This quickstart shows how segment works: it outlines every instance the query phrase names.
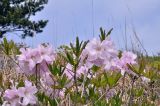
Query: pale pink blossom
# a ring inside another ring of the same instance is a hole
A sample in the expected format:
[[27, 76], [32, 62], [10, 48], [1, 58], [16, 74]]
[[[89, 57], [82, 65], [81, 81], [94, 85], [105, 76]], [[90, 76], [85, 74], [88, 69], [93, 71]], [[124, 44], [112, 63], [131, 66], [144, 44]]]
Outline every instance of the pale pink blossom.
[[[55, 59], [56, 55], [54, 51], [50, 45], [45, 45], [47, 46], [41, 45], [39, 45], [38, 48], [30, 49], [32, 48], [22, 48], [20, 49], [21, 53], [22, 54], [18, 55], [18, 59], [20, 68], [19, 67], [19, 72], [22, 72], [26, 74], [27, 75], [32, 75], [36, 73], [43, 74], [43, 73], [48, 71], [49, 70], [48, 68], [48, 64], [51, 64]], [[39, 72], [36, 72], [37, 71]]]
[[[66, 69], [65, 69], [63, 74], [64, 74], [69, 78], [67, 79], [72, 79], [74, 76], [75, 75], [74, 70], [71, 64], [68, 63], [66, 67]], [[81, 75], [86, 75], [88, 72], [89, 68], [87, 68], [84, 64], [83, 66], [79, 66], [76, 71], [76, 77], [81, 77]], [[89, 75], [86, 77], [91, 77]]]
[[65, 96], [65, 93], [66, 89], [64, 87], [63, 89], [59, 91], [59, 96], [62, 100]]
[[83, 65], [84, 66], [80, 66], [77, 70], [76, 73], [77, 71], [77, 76], [80, 77], [82, 75], [86, 75], [89, 79], [91, 77], [89, 73], [88, 72], [89, 70], [87, 66]]
[[26, 106], [30, 104], [33, 105], [31, 104], [36, 104], [37, 100], [36, 95], [35, 97], [35, 92], [36, 94], [38, 90], [37, 89], [35, 86], [32, 86], [32, 83], [26, 80], [25, 82], [25, 86], [23, 87], [19, 87], [18, 89], [15, 87], [10, 88], [12, 89], [7, 89], [4, 93], [3, 97], [5, 101], [3, 105], [5, 106], [6, 105], [15, 106], [19, 106], [21, 105]]
[[43, 61], [44, 61], [48, 63], [48, 64], [52, 63], [55, 59], [55, 54], [57, 54], [53, 51], [52, 46], [48, 45], [47, 46], [39, 45], [38, 48], [37, 48], [40, 54], [41, 63]]
[[104, 54], [103, 53], [105, 49], [104, 48], [106, 47], [104, 47], [99, 39], [94, 38], [94, 39], [89, 42], [86, 47], [84, 51], [88, 52], [87, 53], [87, 58], [88, 62], [89, 62], [98, 66], [102, 65], [104, 61]]
[[124, 51], [122, 54], [121, 60], [121, 64], [125, 65], [128, 64], [136, 64], [136, 61], [137, 55], [133, 54], [135, 53]]
[[107, 70], [109, 70], [111, 66], [110, 62], [111, 62], [112, 59], [116, 58], [118, 53], [116, 49], [115, 48], [114, 43], [108, 38], [102, 41], [99, 39], [94, 38], [94, 39], [89, 42], [86, 47], [83, 51], [81, 56], [82, 62], [87, 56], [86, 64], [85, 62], [86, 66], [88, 66], [90, 68], [94, 65], [101, 67], [102, 66]]
[[32, 86], [32, 83], [27, 80], [25, 82], [25, 87], [19, 87], [17, 91], [18, 91], [19, 98], [20, 97], [24, 99], [20, 102], [21, 104], [27, 106], [25, 105], [32, 104], [30, 105], [36, 104], [37, 100], [37, 99], [35, 95], [36, 94], [38, 90], [37, 90], [36, 86]]
[[114, 59], [113, 64], [114, 68], [120, 69], [121, 70], [121, 74], [124, 75], [125, 72], [127, 72], [131, 74], [135, 74], [130, 70], [129, 69], [127, 65], [128, 64], [130, 64], [135, 65], [136, 63], [136, 59], [137, 57], [134, 53], [125, 51], [122, 53], [122, 57], [120, 59], [118, 58]]
[[40, 60], [40, 55], [36, 49], [32, 49], [28, 48], [24, 49], [26, 48], [21, 48], [20, 50], [22, 54], [18, 56], [18, 60], [20, 64], [21, 62], [21, 66], [23, 64], [27, 66], [28, 66], [28, 67], [31, 71], [35, 66], [36, 64], [40, 62], [39, 58]]
[[27, 106], [29, 104], [36, 104], [37, 98], [33, 95], [30, 93], [29, 94], [29, 90], [26, 90], [26, 89], [22, 87], [18, 89], [18, 95], [22, 97], [23, 97], [23, 101], [20, 102], [20, 104]]
[[63, 73], [64, 74], [69, 78], [67, 79], [72, 79], [74, 75], [73, 69], [72, 65], [68, 63], [66, 66], [66, 67]]
[[5, 103], [7, 106], [7, 104], [11, 106], [19, 106], [20, 104], [20, 97], [18, 96], [18, 92], [16, 88], [12, 89], [7, 89], [4, 93], [3, 97], [6, 102], [3, 104], [5, 106]]

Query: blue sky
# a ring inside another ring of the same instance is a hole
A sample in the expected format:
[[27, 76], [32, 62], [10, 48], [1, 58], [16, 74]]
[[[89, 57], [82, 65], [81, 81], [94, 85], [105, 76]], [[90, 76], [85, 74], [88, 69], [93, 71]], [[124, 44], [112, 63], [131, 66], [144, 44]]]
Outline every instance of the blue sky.
[[[42, 42], [47, 42], [51, 43], [55, 48], [62, 44], [67, 44], [70, 42], [74, 42], [75, 37], [78, 36], [83, 40], [88, 39], [92, 39], [93, 36], [98, 37], [99, 33], [99, 28], [102, 27], [107, 30], [114, 27], [114, 29], [110, 37], [115, 41], [116, 47], [121, 49], [125, 47], [127, 38], [127, 42], [128, 48], [131, 48], [131, 40], [134, 46], [135, 47], [139, 47], [134, 35], [133, 29], [135, 30], [144, 47], [149, 54], [155, 54], [160, 51], [160, 45], [159, 47], [160, 37], [160, 12], [159, 14], [160, 6], [160, 0], [93, 0], [93, 5], [92, 4], [92, 0], [49, 0], [49, 3], [46, 5], [44, 10], [39, 13], [31, 19], [37, 20], [44, 19], [48, 19], [49, 22], [45, 29], [43, 33], [37, 35], [33, 38], [27, 38], [23, 40], [16, 36], [8, 36], [9, 39], [13, 39], [18, 42], [24, 42], [31, 46], [35, 46]], [[94, 31], [92, 30], [94, 25]], [[126, 31], [126, 37], [124, 36]], [[93, 6], [93, 10], [92, 7]]]

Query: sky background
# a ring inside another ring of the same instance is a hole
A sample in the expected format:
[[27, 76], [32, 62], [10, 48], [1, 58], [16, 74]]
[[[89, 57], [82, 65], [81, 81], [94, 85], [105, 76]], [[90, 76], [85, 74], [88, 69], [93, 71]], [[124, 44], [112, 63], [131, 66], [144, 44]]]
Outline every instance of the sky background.
[[135, 31], [140, 40], [144, 47], [150, 55], [155, 54], [160, 51], [160, 0], [49, 0], [48, 4], [45, 6], [44, 10], [36, 14], [36, 16], [31, 18], [34, 20], [46, 19], [50, 21], [49, 22], [43, 32], [43, 33], [39, 34], [32, 38], [27, 38], [23, 40], [19, 37], [15, 35], [16, 36], [8, 36], [8, 39], [13, 39], [14, 41], [27, 43], [29, 45], [34, 47], [40, 43], [44, 42], [48, 42], [52, 44], [55, 48], [62, 44], [69, 44], [69, 42], [74, 42], [76, 36], [79, 36], [81, 40], [92, 39], [94, 35], [94, 37], [98, 37], [99, 33], [99, 28], [102, 27], [107, 30], [112, 28], [114, 29], [111, 35], [111, 39], [115, 42], [117, 49], [124, 49], [126, 44], [128, 49], [132, 48], [131, 44], [134, 45], [134, 48], [138, 48], [139, 44], [135, 37], [134, 31]]

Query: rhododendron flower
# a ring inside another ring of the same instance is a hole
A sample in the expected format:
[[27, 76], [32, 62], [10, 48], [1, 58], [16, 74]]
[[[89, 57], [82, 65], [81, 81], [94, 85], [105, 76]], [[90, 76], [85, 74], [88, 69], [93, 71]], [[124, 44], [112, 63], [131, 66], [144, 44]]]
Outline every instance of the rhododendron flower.
[[137, 56], [138, 55], [133, 54], [135, 53], [125, 51], [122, 53], [121, 62], [123, 65], [124, 65], [128, 63], [129, 64], [136, 64], [135, 58], [136, 60]]
[[91, 61], [89, 62], [96, 64], [94, 65], [101, 66], [99, 65], [103, 64], [104, 60], [104, 52], [105, 48], [104, 50], [105, 47], [104, 46], [99, 39], [94, 38], [94, 39], [90, 41], [87, 45], [85, 49], [88, 53], [87, 56], [88, 54], [88, 61]]
[[107, 69], [110, 69], [111, 65], [112, 64], [109, 64], [112, 59], [116, 57], [117, 57], [117, 53], [118, 53], [114, 46], [114, 43], [108, 38], [102, 41], [99, 39], [94, 38], [94, 39], [89, 42], [86, 47], [83, 51], [81, 56], [83, 60], [84, 59], [86, 59], [83, 57], [87, 57], [86, 64], [90, 69], [93, 65], [99, 66], [103, 66]]
[[10, 103], [10, 106], [19, 106], [20, 105], [19, 101], [20, 103], [20, 97], [18, 96], [18, 92], [16, 88], [12, 88], [14, 89], [7, 89], [4, 93], [3, 97], [6, 102], [3, 104], [5, 106], [4, 104], [8, 104], [9, 105]]
[[63, 73], [69, 78], [67, 79], [72, 79], [74, 75], [72, 65], [68, 63], [66, 66], [66, 68]]
[[[73, 78], [75, 73], [74, 72], [73, 68], [71, 64], [67, 64], [65, 71], [64, 69], [64, 74], [69, 78], [67, 79], [72, 79]], [[87, 74], [88, 70], [88, 69], [84, 64], [83, 66], [79, 66], [76, 71], [76, 76], [79, 77], [83, 74], [83, 75]], [[86, 77], [91, 77], [89, 75]]]
[[24, 66], [28, 66], [28, 67], [31, 71], [35, 66], [37, 63], [41, 63], [40, 62], [39, 58], [40, 60], [40, 56], [37, 50], [35, 49], [25, 48], [27, 49], [21, 48], [20, 50], [22, 54], [18, 56], [18, 58], [20, 65], [24, 64]]
[[49, 45], [47, 46], [39, 45], [38, 48], [37, 48], [39, 52], [41, 57], [40, 56], [41, 62], [44, 61], [48, 63], [48, 64], [52, 63], [55, 59], [55, 53], [52, 48], [53, 47]]
[[45, 95], [49, 97], [52, 96], [52, 95], [54, 91], [51, 87], [51, 86], [46, 85], [46, 83], [42, 80], [40, 80], [41, 84], [41, 86], [42, 86], [40, 90], [42, 93], [43, 91]]
[[77, 76], [80, 77], [82, 75], [86, 75], [86, 77], [90, 78], [91, 77], [89, 73], [88, 72], [89, 70], [87, 66], [83, 65], [84, 66], [79, 67], [77, 71], [75, 72], [77, 72]]
[[36, 71], [42, 71], [37, 73], [44, 74], [42, 73], [48, 71], [48, 66], [46, 65], [52, 63], [55, 59], [55, 53], [52, 48], [51, 46], [47, 45], [48, 46], [39, 45], [38, 48], [33, 49], [27, 48], [26, 49], [22, 48], [20, 49], [21, 53], [22, 54], [18, 56], [18, 59], [20, 68], [19, 70], [24, 72], [27, 75], [31, 75], [36, 73]]
[[114, 59], [113, 63], [115, 64], [112, 66], [116, 67], [116, 68], [121, 70], [122, 75], [124, 75], [125, 71], [126, 72], [133, 74], [133, 72], [129, 70], [127, 64], [132, 64], [132, 65], [136, 64], [136, 59], [137, 57], [134, 53], [125, 51], [122, 53], [122, 57], [120, 59], [116, 58], [118, 59]]
[[65, 94], [64, 95], [64, 91], [60, 91], [59, 94], [60, 98], [64, 98]]
[[23, 101], [21, 101], [21, 104], [24, 105], [32, 104], [36, 104], [37, 100], [36, 96], [33, 94], [37, 93], [38, 90], [37, 90], [36, 86], [32, 86], [32, 83], [26, 80], [25, 83], [25, 87], [22, 87], [18, 88], [18, 93], [19, 97], [23, 98]]
[[6, 102], [3, 104], [5, 106], [6, 103], [6, 105], [15, 106], [21, 106], [19, 105], [27, 106], [29, 104], [36, 104], [37, 100], [36, 96], [34, 95], [37, 91], [37, 88], [34, 86], [32, 86], [32, 83], [26, 80], [25, 83], [25, 87], [20, 87], [17, 89], [16, 87], [12, 87], [12, 89], [7, 89], [4, 93], [3, 97]]

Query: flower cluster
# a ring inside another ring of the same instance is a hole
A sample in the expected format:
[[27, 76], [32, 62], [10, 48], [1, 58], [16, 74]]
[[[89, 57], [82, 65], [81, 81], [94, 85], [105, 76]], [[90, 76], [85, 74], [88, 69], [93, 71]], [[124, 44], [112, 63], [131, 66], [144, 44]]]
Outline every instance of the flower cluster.
[[[114, 43], [113, 42], [110, 38], [106, 38], [105, 40], [101, 41], [100, 39], [94, 38], [87, 44], [85, 48], [82, 52], [81, 57], [81, 61], [78, 68], [77, 67], [76, 73], [77, 77], [80, 77], [83, 73], [83, 75], [87, 74], [89, 69], [91, 69], [94, 65], [102, 68], [107, 71], [109, 70], [113, 70], [117, 69], [121, 71], [122, 75], [124, 75], [124, 72], [129, 72], [129, 70], [127, 64], [136, 64], [136, 60], [137, 56], [134, 53], [126, 51], [122, 52], [122, 55], [119, 59], [118, 55], [118, 51], [115, 47]], [[74, 75], [73, 65], [72, 67], [72, 65], [68, 63], [64, 72], [64, 74], [66, 74], [69, 79], [72, 79]], [[87, 76], [90, 77], [90, 75]], [[84, 61], [85, 59], [85, 63]]]
[[82, 58], [87, 57], [86, 64], [90, 69], [93, 65], [95, 65], [101, 67], [103, 66], [106, 70], [109, 70], [110, 69], [112, 65], [111, 63], [112, 59], [115, 59], [113, 58], [117, 57], [118, 52], [115, 48], [114, 43], [108, 38], [102, 41], [99, 39], [95, 38], [89, 42], [86, 47], [82, 53]]
[[[84, 65], [83, 66], [78, 67], [78, 69], [76, 70], [76, 75], [77, 77], [81, 77], [81, 75], [87, 75], [87, 77], [90, 77], [90, 75], [88, 74], [88, 71], [89, 70], [87, 66]], [[72, 79], [73, 80], [73, 77], [74, 77], [74, 71], [73, 68], [71, 64], [67, 64], [66, 69], [64, 70], [64, 73], [68, 77], [68, 79]], [[88, 74], [88, 75], [87, 75]]]
[[[36, 73], [42, 74], [47, 71], [48, 67], [47, 65], [51, 63], [55, 60], [55, 53], [52, 48], [52, 47], [48, 45], [44, 46], [46, 45], [39, 45], [38, 48], [33, 49], [29, 48], [22, 48], [20, 49], [21, 53], [18, 57], [19, 64], [20, 68], [19, 70], [28, 75], [32, 75]], [[39, 70], [38, 71], [38, 72], [35, 71]]]
[[31, 105], [32, 105], [36, 104], [37, 100], [36, 96], [34, 95], [36, 94], [38, 90], [37, 90], [36, 86], [32, 86], [32, 83], [26, 80], [25, 82], [25, 86], [24, 87], [20, 87], [17, 89], [14, 85], [11, 89], [7, 89], [4, 93], [3, 97], [5, 101], [3, 104], [3, 106], [22, 106], [20, 105], [26, 106], [30, 104]]
[[129, 72], [130, 73], [131, 72], [127, 65], [127, 64], [131, 64], [134, 65], [138, 63], [136, 61], [137, 55], [134, 54], [134, 53], [126, 51], [125, 50], [122, 54], [122, 55], [119, 60], [119, 58], [118, 58], [113, 61], [114, 65], [114, 67], [115, 67], [120, 70], [121, 70], [122, 75], [124, 75], [125, 72]]

